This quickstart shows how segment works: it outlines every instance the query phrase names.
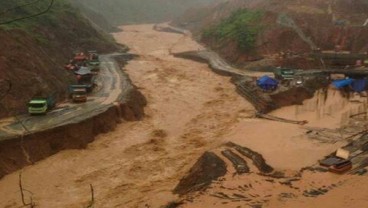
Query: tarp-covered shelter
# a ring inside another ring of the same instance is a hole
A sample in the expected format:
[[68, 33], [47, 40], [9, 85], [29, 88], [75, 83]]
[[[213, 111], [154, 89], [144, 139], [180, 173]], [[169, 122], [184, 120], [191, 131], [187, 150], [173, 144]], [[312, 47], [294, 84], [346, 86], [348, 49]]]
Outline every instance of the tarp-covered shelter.
[[265, 90], [272, 90], [276, 89], [279, 83], [277, 80], [270, 77], [266, 75], [265, 75], [261, 77], [257, 80], [257, 85], [261, 88]]
[[78, 75], [84, 75], [91, 74], [91, 69], [88, 67], [80, 67], [79, 70], [75, 71], [74, 73]]
[[356, 92], [360, 92], [365, 91], [367, 83], [367, 80], [365, 79], [355, 79], [351, 84], [351, 88]]
[[332, 84], [338, 89], [348, 86], [352, 84], [354, 80], [350, 78], [346, 79], [342, 79], [333, 81]]

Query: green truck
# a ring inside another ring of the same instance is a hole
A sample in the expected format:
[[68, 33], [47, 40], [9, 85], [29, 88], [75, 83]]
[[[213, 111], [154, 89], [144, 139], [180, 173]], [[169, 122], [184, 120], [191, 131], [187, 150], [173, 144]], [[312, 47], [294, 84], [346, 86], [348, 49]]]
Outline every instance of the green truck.
[[49, 96], [44, 96], [36, 97], [32, 98], [28, 103], [28, 113], [31, 115], [43, 115], [47, 113], [47, 111], [48, 111], [55, 107], [56, 103], [56, 94], [53, 94]]
[[290, 80], [294, 79], [294, 78], [296, 71], [294, 69], [286, 68], [277, 68], [276, 70], [275, 68], [274, 74], [276, 79], [281, 80]]
[[90, 67], [93, 72], [98, 72], [100, 68], [100, 64], [99, 55], [98, 56], [97, 51], [88, 51], [88, 62], [87, 62], [89, 67]]

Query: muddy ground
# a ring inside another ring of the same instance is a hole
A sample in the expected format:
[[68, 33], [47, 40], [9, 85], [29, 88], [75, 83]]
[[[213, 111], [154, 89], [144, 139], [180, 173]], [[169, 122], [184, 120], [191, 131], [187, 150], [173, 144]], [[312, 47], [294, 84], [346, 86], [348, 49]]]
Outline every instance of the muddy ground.
[[[364, 177], [339, 176], [328, 173], [320, 173], [306, 172], [302, 174], [302, 179], [291, 183], [259, 175], [254, 165], [249, 161], [250, 174], [236, 175], [231, 163], [221, 155], [225, 143], [231, 141], [260, 153], [275, 170], [284, 172], [288, 177], [300, 179], [300, 168], [315, 164], [318, 159], [343, 145], [343, 141], [332, 143], [324, 143], [308, 138], [305, 134], [305, 129], [297, 125], [264, 120], [254, 118], [255, 108], [235, 92], [235, 87], [230, 81], [230, 77], [221, 76], [214, 73], [205, 64], [173, 57], [169, 51], [178, 52], [200, 49], [199, 45], [186, 36], [154, 31], [152, 25], [124, 26], [123, 32], [114, 34], [117, 41], [128, 45], [140, 57], [128, 63], [126, 70], [134, 83], [147, 99], [146, 116], [142, 121], [118, 124], [115, 131], [101, 135], [84, 150], [66, 150], [22, 170], [24, 187], [33, 193], [33, 199], [39, 207], [82, 207], [88, 205], [90, 198], [89, 184], [93, 185], [95, 192], [95, 207], [162, 207], [170, 202], [180, 200], [172, 191], [205, 151], [212, 151], [226, 162], [228, 173], [206, 190], [190, 196], [184, 196], [184, 207], [245, 207], [249, 206], [284, 207], [340, 207], [354, 203], [355, 207], [363, 207], [368, 192], [366, 187], [359, 185], [367, 183]], [[316, 114], [312, 108], [317, 108], [321, 102], [311, 100], [306, 109], [293, 106], [274, 112], [273, 115], [301, 119], [308, 118], [311, 126], [335, 128], [341, 125], [341, 120], [323, 112]], [[0, 182], [0, 207], [19, 207], [18, 172], [5, 176]], [[338, 105], [343, 100], [336, 95], [327, 106], [339, 115], [348, 110], [350, 105]], [[315, 189], [324, 189], [323, 193], [315, 197]]]

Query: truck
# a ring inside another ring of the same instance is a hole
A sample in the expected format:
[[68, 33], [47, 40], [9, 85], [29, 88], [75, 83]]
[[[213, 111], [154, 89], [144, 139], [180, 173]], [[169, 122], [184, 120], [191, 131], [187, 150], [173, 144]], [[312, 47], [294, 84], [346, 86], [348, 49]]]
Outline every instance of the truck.
[[48, 96], [41, 96], [33, 97], [28, 103], [28, 113], [31, 115], [45, 115], [47, 112], [48, 111], [55, 107], [56, 103], [56, 94], [52, 94]]
[[277, 68], [276, 70], [275, 68], [274, 74], [276, 79], [281, 80], [290, 80], [294, 79], [295, 73], [296, 71], [294, 69], [284, 68]]
[[85, 85], [70, 85], [69, 88], [69, 98], [74, 102], [86, 102], [87, 100], [87, 86]]
[[96, 74], [97, 73], [93, 73], [89, 67], [80, 67], [79, 70], [75, 71], [74, 74], [76, 74], [77, 82], [78, 85], [85, 85], [86, 87], [87, 92], [91, 92], [94, 86], [95, 86]]
[[94, 50], [92, 51], [88, 51], [88, 61], [87, 63], [89, 67], [90, 67], [93, 72], [98, 72], [100, 69], [100, 62], [99, 57], [97, 53], [98, 52]]
[[95, 80], [96, 78], [94, 74], [84, 74], [86, 75], [82, 75], [78, 76], [78, 85], [84, 85], [86, 90], [88, 93], [92, 91], [94, 86], [95, 86]]

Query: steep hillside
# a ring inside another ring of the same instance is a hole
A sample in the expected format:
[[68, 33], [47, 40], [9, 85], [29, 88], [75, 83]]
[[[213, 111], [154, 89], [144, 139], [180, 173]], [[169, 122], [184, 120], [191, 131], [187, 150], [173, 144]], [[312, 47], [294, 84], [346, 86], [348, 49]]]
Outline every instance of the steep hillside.
[[[348, 50], [354, 52], [364, 52], [368, 50], [368, 42], [366, 38], [368, 34], [368, 27], [363, 25], [368, 17], [368, 2], [363, 0], [353, 0], [349, 1], [339, 0], [324, 1], [320, 0], [293, 1], [288, 0], [232, 0], [213, 6], [188, 12], [174, 22], [175, 25], [189, 29], [203, 42], [215, 50], [221, 53], [224, 57], [233, 62], [241, 65], [253, 60], [257, 60], [283, 53], [303, 54], [317, 48], [324, 50], [333, 50], [337, 45], [343, 50]], [[306, 63], [298, 62], [300, 67], [315, 67], [313, 66], [306, 66]]]
[[168, 21], [183, 14], [187, 9], [192, 8], [200, 7], [206, 5], [210, 3], [218, 2], [222, 2], [225, 0], [153, 0], [103, 0], [105, 1], [97, 0], [75, 0], [82, 4], [86, 7], [99, 13], [103, 14], [110, 23], [114, 25], [128, 24], [147, 23], [155, 23], [159, 22]]
[[84, 17], [86, 17], [92, 24], [94, 26], [98, 29], [109, 32], [115, 32], [119, 30], [119, 29], [113, 26], [110, 23], [100, 11], [97, 8], [96, 10], [89, 7], [88, 4], [84, 4], [78, 1], [71, 1], [72, 5], [80, 10]]
[[[57, 91], [59, 100], [65, 99], [67, 85], [74, 82], [74, 76], [64, 70], [63, 65], [71, 58], [71, 54], [76, 51], [81, 50], [95, 49], [101, 52], [109, 52], [117, 50], [117, 47], [109, 37], [98, 32], [91, 26], [89, 22], [80, 15], [78, 10], [72, 7], [65, 0], [58, 0], [46, 14], [36, 17], [8, 24], [1, 25], [0, 30], [0, 79], [6, 79], [10, 80], [12, 84], [12, 88], [10, 92], [4, 99], [0, 101], [0, 117], [23, 113], [26, 111], [26, 103], [34, 95], [53, 92]], [[26, 2], [7, 0], [0, 5], [0, 11], [9, 11], [4, 13], [0, 13], [0, 22], [5, 22], [14, 19], [35, 14], [47, 7], [50, 1], [37, 1], [38, 3], [9, 10]]]

